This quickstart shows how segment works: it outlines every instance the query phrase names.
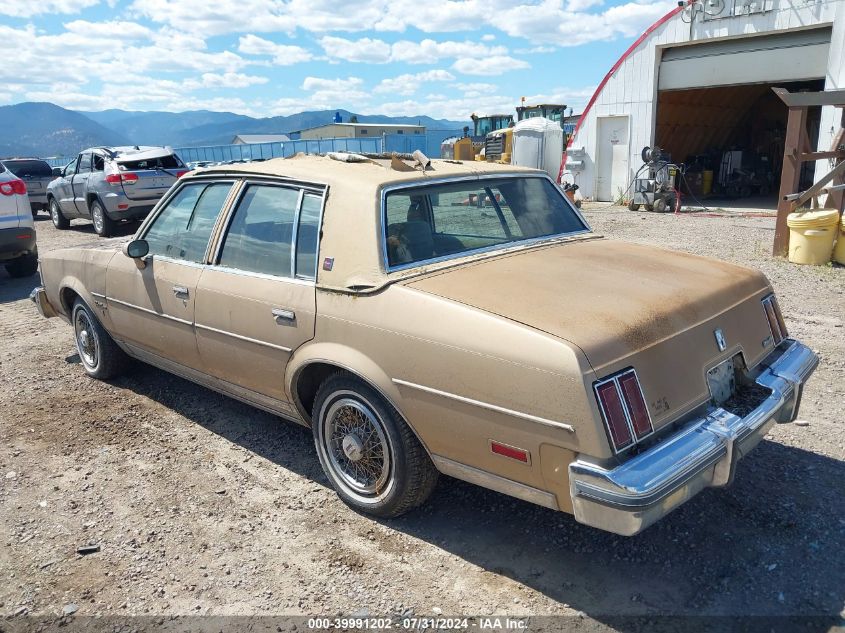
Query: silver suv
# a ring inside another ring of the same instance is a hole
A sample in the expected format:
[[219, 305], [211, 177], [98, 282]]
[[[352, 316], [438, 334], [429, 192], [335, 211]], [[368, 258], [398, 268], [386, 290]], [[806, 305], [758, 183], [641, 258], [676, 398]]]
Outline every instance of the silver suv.
[[47, 194], [50, 215], [56, 229], [67, 229], [72, 218], [91, 219], [98, 235], [106, 237], [113, 233], [118, 222], [143, 219], [177, 179], [189, 171], [183, 162], [169, 147], [128, 147], [99, 147], [87, 149], [62, 169], [59, 176], [49, 184]]
[[0, 264], [4, 265], [9, 275], [13, 277], [24, 277], [32, 275], [37, 271], [38, 261], [36, 237], [30, 204], [25, 183], [0, 163]]
[[12, 158], [0, 160], [3, 166], [13, 174], [25, 182], [33, 217], [37, 214], [38, 210], [48, 210], [47, 195], [47, 186], [55, 178], [53, 170], [46, 161], [35, 158]]

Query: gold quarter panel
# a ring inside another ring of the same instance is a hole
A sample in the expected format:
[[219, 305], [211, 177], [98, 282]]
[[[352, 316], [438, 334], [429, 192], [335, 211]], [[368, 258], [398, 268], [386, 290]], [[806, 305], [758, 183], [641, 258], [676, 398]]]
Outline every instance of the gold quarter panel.
[[[595, 378], [582, 354], [563, 342], [510, 321], [399, 285], [393, 285], [372, 296], [355, 296], [317, 291], [317, 344], [349, 349], [349, 364], [369, 362], [378, 369], [379, 377], [370, 369], [353, 367], [391, 398], [430, 452], [537, 488], [545, 488], [540, 466], [540, 446], [545, 443], [592, 454], [609, 454], [602, 428], [596, 424], [585, 386]], [[412, 384], [576, 427], [574, 432], [555, 426], [550, 426], [419, 389]], [[491, 452], [490, 439], [530, 451], [532, 458], [530, 465]], [[289, 376], [308, 359], [308, 345], [292, 364]]]

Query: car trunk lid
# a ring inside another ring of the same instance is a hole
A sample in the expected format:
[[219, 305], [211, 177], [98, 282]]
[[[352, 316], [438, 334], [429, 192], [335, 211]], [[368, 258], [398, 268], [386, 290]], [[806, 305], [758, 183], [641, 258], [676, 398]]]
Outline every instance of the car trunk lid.
[[[583, 350], [599, 379], [629, 366], [636, 368], [656, 426], [709, 398], [705, 370], [742, 349], [750, 366], [758, 362], [766, 350], [763, 343], [769, 331], [760, 302], [769, 287], [765, 277], [756, 271], [702, 257], [604, 239], [572, 242], [484, 260], [406, 282], [408, 286], [472, 306], [524, 324], [566, 340]], [[725, 351], [720, 350], [714, 334], [718, 327], [728, 341]]]

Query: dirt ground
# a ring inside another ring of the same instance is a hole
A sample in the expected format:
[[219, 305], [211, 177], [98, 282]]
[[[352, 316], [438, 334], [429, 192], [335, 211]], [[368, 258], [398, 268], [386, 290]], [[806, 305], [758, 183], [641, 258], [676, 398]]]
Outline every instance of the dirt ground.
[[[612, 237], [704, 254], [762, 269], [775, 285], [791, 334], [809, 344], [822, 360], [804, 395], [799, 423], [778, 426], [740, 466], [732, 488], [706, 491], [637, 538], [618, 537], [578, 524], [571, 517], [443, 477], [428, 505], [401, 519], [383, 523], [354, 513], [338, 500], [321, 471], [309, 431], [145, 365], [111, 384], [88, 380], [79, 364], [69, 326], [57, 319], [42, 320], [26, 297], [38, 279], [12, 280], [0, 271], [0, 433], [0, 627], [35, 628], [75, 611], [75, 616], [156, 616], [155, 623], [175, 615], [486, 615], [570, 616], [556, 621], [573, 630], [651, 630], [659, 615], [701, 617], [716, 630], [727, 630], [727, 616], [828, 616], [801, 624], [801, 630], [822, 631], [845, 624], [845, 308], [845, 267], [798, 267], [769, 257], [775, 220], [744, 215], [658, 215], [598, 205], [584, 212], [596, 231]], [[37, 224], [39, 248], [44, 251], [97, 239], [88, 224], [75, 222], [70, 231], [57, 232], [43, 214]], [[96, 544], [100, 551], [82, 556], [76, 549]]]

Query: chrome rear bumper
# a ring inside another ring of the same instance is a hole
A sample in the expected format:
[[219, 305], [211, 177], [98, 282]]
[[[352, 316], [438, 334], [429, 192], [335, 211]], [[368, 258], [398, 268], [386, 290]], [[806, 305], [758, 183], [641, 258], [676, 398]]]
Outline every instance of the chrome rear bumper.
[[755, 447], [774, 422], [792, 422], [796, 417], [803, 385], [818, 364], [818, 358], [809, 348], [791, 339], [784, 342], [764, 363], [765, 368], [755, 381], [771, 391], [771, 395], [743, 419], [718, 407], [705, 417], [693, 421], [660, 443], [614, 468], [608, 469], [585, 458], [574, 461], [569, 467], [570, 489], [575, 517], [579, 522], [622, 535], [632, 535], [641, 531], [707, 487], [720, 487], [731, 483], [737, 461]]

